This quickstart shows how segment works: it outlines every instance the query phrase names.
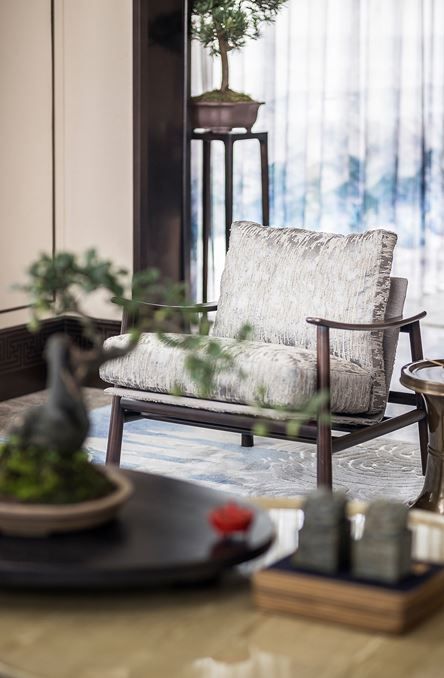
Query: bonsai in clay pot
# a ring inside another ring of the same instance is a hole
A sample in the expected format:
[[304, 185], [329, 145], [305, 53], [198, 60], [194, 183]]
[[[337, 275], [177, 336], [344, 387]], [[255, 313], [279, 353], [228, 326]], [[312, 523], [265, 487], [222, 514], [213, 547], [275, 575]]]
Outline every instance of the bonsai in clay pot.
[[[28, 270], [28, 283], [20, 288], [30, 295], [32, 314], [31, 329], [38, 330], [40, 318], [47, 315], [61, 316], [71, 314], [78, 318], [82, 329], [83, 349], [66, 334], [54, 334], [47, 341], [44, 352], [48, 367], [48, 396], [45, 404], [28, 410], [20, 421], [11, 428], [5, 442], [0, 445], [0, 532], [17, 535], [34, 536], [93, 527], [112, 518], [131, 493], [131, 484], [119, 470], [93, 465], [83, 447], [89, 428], [88, 414], [82, 393], [82, 386], [104, 362], [123, 356], [136, 346], [142, 327], [142, 322], [132, 330], [125, 346], [103, 349], [103, 339], [97, 331], [93, 320], [83, 311], [81, 301], [86, 295], [99, 291], [121, 298], [121, 304], [132, 314], [134, 302], [122, 299], [130, 287], [132, 299], [148, 296], [155, 301], [164, 300], [166, 293], [171, 298], [178, 294], [178, 287], [160, 285], [156, 271], [147, 271], [135, 275], [132, 284], [127, 271], [115, 267], [111, 262], [99, 258], [94, 250], [89, 250], [82, 258], [65, 251], [54, 256], [42, 255]], [[155, 323], [152, 318], [143, 322]]]
[[194, 0], [192, 11], [192, 36], [209, 49], [212, 55], [220, 57], [221, 67], [221, 87], [192, 98], [192, 124], [194, 128], [209, 129], [216, 132], [228, 131], [235, 127], [245, 127], [249, 132], [256, 121], [259, 107], [263, 102], [256, 101], [247, 94], [232, 91], [229, 84], [229, 52], [243, 47], [249, 38], [254, 40], [260, 37], [261, 24], [272, 23], [275, 19], [279, 10], [288, 0]]

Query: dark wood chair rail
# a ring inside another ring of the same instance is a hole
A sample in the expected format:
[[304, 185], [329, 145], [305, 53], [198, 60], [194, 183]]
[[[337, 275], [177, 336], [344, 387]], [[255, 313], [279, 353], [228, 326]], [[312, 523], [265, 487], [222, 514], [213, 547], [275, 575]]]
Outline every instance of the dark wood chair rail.
[[357, 331], [370, 331], [400, 328], [418, 321], [427, 315], [426, 311], [423, 311], [415, 315], [407, 318], [400, 317], [396, 317], [385, 321], [372, 323], [347, 323], [328, 319], [313, 317], [307, 317], [305, 322], [318, 326], [327, 327], [331, 329], [335, 329]]

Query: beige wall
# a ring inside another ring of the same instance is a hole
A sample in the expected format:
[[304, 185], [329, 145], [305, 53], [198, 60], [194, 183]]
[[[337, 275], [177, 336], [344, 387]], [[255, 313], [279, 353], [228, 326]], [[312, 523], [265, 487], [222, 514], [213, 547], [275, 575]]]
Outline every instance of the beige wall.
[[[132, 0], [56, 0], [55, 8], [56, 46], [56, 194], [57, 198], [56, 239], [57, 249], [66, 249], [81, 252], [90, 247], [96, 247], [100, 254], [129, 269], [132, 264]], [[111, 317], [108, 306], [95, 298], [88, 304], [88, 311], [98, 317]]]
[[[132, 0], [55, 0], [55, 107], [56, 197], [55, 244], [57, 250], [66, 249], [82, 252], [89, 247], [96, 247], [100, 254], [129, 269], [132, 263]], [[9, 284], [21, 279], [24, 266], [42, 250], [50, 251], [52, 246], [51, 101], [50, 0], [0, 0], [0, 79], [2, 103], [0, 110], [0, 137], [2, 141], [0, 156], [0, 309], [16, 306], [24, 300], [8, 291]], [[113, 317], [107, 305], [97, 298], [89, 300], [88, 311], [98, 317]], [[26, 321], [24, 312], [0, 314], [0, 328]]]
[[[11, 285], [23, 280], [23, 272], [39, 251], [52, 249], [52, 234], [51, 85], [51, 55], [50, 0], [0, 0], [0, 311], [27, 303], [24, 295], [11, 291]], [[0, 315], [0, 324], [4, 326], [20, 323], [25, 317], [25, 312], [15, 312]]]

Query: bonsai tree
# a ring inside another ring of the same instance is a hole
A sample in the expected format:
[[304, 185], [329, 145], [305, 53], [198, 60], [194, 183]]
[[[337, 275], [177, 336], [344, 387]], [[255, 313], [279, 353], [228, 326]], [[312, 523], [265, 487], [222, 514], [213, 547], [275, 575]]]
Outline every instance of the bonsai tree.
[[[44, 353], [48, 368], [48, 397], [44, 404], [27, 411], [21, 421], [12, 427], [6, 440], [0, 447], [0, 500], [36, 503], [67, 504], [105, 496], [114, 490], [114, 485], [89, 459], [83, 447], [89, 428], [89, 418], [81, 388], [105, 361], [122, 357], [134, 349], [142, 331], [156, 331], [160, 340], [186, 351], [185, 366], [203, 394], [209, 394], [216, 372], [232, 367], [232, 358], [223, 352], [217, 341], [203, 334], [208, 331], [208, 323], [200, 323], [202, 333], [198, 335], [174, 335], [184, 323], [197, 324], [200, 307], [186, 305], [184, 286], [160, 281], [159, 272], [153, 269], [138, 273], [131, 280], [127, 270], [115, 267], [109, 260], [100, 259], [93, 249], [79, 257], [66, 251], [52, 256], [44, 254], [29, 267], [27, 284], [18, 287], [30, 296], [32, 317], [29, 326], [32, 331], [38, 330], [42, 316], [71, 314], [77, 317], [82, 327], [82, 346], [65, 334], [53, 334], [46, 343]], [[93, 320], [85, 313], [83, 301], [87, 295], [98, 291], [105, 292], [128, 313], [134, 321], [125, 346], [105, 348]], [[148, 299], [154, 304], [141, 317], [137, 300]]]
[[[94, 250], [90, 250], [81, 258], [65, 251], [54, 256], [42, 255], [28, 270], [28, 284], [19, 287], [30, 296], [32, 315], [29, 329], [37, 330], [42, 316], [72, 314], [78, 318], [83, 330], [82, 347], [65, 334], [54, 334], [47, 342], [44, 352], [48, 367], [48, 398], [45, 404], [29, 410], [20, 422], [12, 428], [6, 441], [0, 448], [0, 497], [4, 500], [43, 503], [70, 503], [104, 496], [114, 489], [112, 483], [89, 461], [83, 445], [88, 433], [89, 420], [81, 388], [105, 361], [124, 356], [135, 347], [142, 329], [150, 329], [157, 323], [164, 330], [173, 328], [171, 321], [165, 311], [153, 310], [151, 317], [146, 317], [132, 328], [125, 346], [105, 349], [93, 321], [82, 309], [82, 300], [86, 295], [100, 290], [119, 298], [119, 302], [130, 314], [135, 312], [135, 298], [148, 297], [155, 302], [176, 303], [183, 299], [183, 290], [177, 285], [160, 285], [158, 273], [153, 270], [136, 274], [131, 282], [128, 271], [115, 267], [111, 262], [99, 258]], [[129, 301], [122, 298], [129, 292]]]
[[209, 49], [211, 54], [221, 58], [221, 84], [220, 89], [205, 93], [195, 99], [218, 101], [252, 101], [250, 96], [232, 91], [229, 86], [229, 64], [228, 55], [230, 51], [240, 49], [245, 45], [248, 39], [256, 40], [260, 35], [260, 28], [262, 24], [273, 23], [280, 9], [287, 0], [194, 0], [192, 11], [192, 36]]

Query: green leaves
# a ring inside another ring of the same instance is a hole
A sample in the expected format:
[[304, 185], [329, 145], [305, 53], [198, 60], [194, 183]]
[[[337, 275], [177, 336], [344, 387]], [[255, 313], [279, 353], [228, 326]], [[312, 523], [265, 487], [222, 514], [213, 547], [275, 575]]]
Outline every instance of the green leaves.
[[[282, 419], [285, 423], [287, 436], [294, 439], [298, 438], [302, 425], [318, 419], [318, 414], [320, 423], [330, 423], [330, 416], [327, 410], [324, 413], [324, 406], [328, 403], [329, 397], [329, 392], [325, 390], [317, 392], [299, 408], [286, 407], [268, 404], [266, 398], [266, 387], [259, 388], [256, 394], [256, 398], [257, 416], [260, 417], [261, 412], [264, 408], [274, 410], [282, 415]], [[267, 436], [269, 430], [268, 425], [266, 420], [258, 419], [253, 431], [254, 434], [260, 436]]]
[[[173, 336], [158, 331], [157, 335], [164, 344], [173, 348], [180, 349], [186, 352], [185, 362], [185, 366], [189, 374], [198, 387], [200, 395], [205, 398], [210, 398], [214, 390], [216, 374], [234, 369], [234, 360], [231, 354], [223, 348], [217, 340], [201, 335], [183, 335]], [[179, 384], [176, 389], [176, 394], [181, 395]]]
[[78, 256], [70, 252], [60, 252], [54, 255], [42, 254], [27, 270], [28, 282], [18, 288], [28, 294], [30, 298], [33, 318], [30, 324], [30, 329], [34, 330], [38, 328], [38, 321], [43, 314], [50, 312], [57, 316], [67, 313], [81, 313], [80, 305], [82, 297], [100, 289], [105, 290], [116, 296], [122, 296], [128, 284], [128, 271], [114, 266], [111, 261], [99, 258], [95, 249], [90, 249], [82, 256]]
[[115, 489], [113, 484], [93, 465], [89, 461], [87, 453], [83, 451], [79, 451], [74, 455], [67, 457], [54, 450], [36, 448], [21, 449], [18, 443], [11, 438], [7, 443], [0, 445], [0, 499], [29, 503], [43, 503], [60, 504], [75, 503], [107, 495]]
[[274, 22], [278, 12], [287, 0], [194, 0], [192, 8], [192, 36], [201, 42], [214, 55], [219, 55], [221, 51], [220, 47], [221, 43], [225, 45], [228, 51], [242, 48], [248, 39], [257, 39], [260, 35], [261, 24]]

